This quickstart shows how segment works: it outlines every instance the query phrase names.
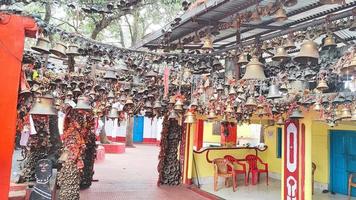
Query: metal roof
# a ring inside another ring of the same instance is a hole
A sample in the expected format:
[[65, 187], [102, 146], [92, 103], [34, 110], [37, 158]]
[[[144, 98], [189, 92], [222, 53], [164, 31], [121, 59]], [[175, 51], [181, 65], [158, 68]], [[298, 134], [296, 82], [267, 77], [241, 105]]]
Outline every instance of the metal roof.
[[[251, 40], [257, 37], [261, 37], [270, 36], [267, 38], [271, 39], [273, 34], [290, 29], [295, 29], [307, 24], [312, 25], [312, 21], [323, 19], [327, 16], [332, 16], [338, 14], [343, 14], [333, 19], [340, 19], [345, 16], [352, 16], [351, 8], [356, 7], [356, 0], [346, 0], [344, 5], [332, 4], [334, 5], [323, 5], [317, 0], [298, 0], [298, 3], [292, 7], [285, 7], [288, 19], [282, 22], [278, 22], [271, 16], [262, 17], [262, 21], [258, 23], [252, 23], [242, 24], [240, 30], [242, 43]], [[205, 29], [209, 26], [213, 27], [220, 23], [232, 21], [234, 16], [238, 13], [249, 11], [253, 11], [256, 7], [257, 2], [261, 7], [271, 2], [274, 4], [275, 0], [208, 0], [206, 3], [186, 12], [181, 16], [182, 20], [180, 24], [172, 28], [169, 24], [162, 29], [165, 30], [172, 29], [172, 33], [169, 42], [177, 44], [179, 39], [183, 39], [194, 35], [196, 31], [201, 31]], [[231, 28], [219, 31], [219, 34], [214, 36], [214, 49], [220, 51], [233, 48], [236, 44], [236, 28]], [[132, 46], [132, 49], [142, 49], [146, 47], [157, 47], [162, 43], [163, 31], [160, 30], [147, 35], [143, 39]], [[336, 36], [346, 41], [354, 40], [356, 36], [356, 32], [351, 32], [345, 29], [335, 32]], [[190, 42], [184, 45], [188, 48], [201, 48], [203, 41], [200, 44], [192, 46]]]

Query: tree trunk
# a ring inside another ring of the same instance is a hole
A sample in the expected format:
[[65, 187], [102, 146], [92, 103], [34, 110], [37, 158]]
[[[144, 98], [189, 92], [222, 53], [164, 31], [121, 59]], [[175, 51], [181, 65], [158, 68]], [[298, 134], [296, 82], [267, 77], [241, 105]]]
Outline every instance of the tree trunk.
[[[101, 130], [99, 134], [101, 144], [109, 144], [111, 143], [106, 134], [105, 127], [105, 123]], [[103, 120], [104, 122], [106, 121], [104, 120]]]
[[134, 147], [133, 142], [133, 123], [134, 119], [133, 116], [128, 116], [127, 122], [126, 137], [126, 147]]
[[122, 47], [125, 48], [124, 36], [121, 24], [121, 22], [118, 26], [118, 30], [120, 38], [120, 42]]

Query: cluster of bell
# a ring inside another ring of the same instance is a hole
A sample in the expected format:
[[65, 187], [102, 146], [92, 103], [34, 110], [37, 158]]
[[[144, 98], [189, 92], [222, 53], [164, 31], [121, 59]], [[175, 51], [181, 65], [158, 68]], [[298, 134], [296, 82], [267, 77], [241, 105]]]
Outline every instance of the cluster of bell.
[[79, 52], [79, 48], [78, 46], [74, 44], [70, 44], [67, 49], [65, 44], [61, 42], [57, 42], [53, 48], [49, 50], [50, 42], [48, 38], [41, 35], [37, 40], [36, 45], [32, 47], [31, 48], [36, 51], [41, 53], [42, 54], [49, 54], [51, 53], [59, 57], [63, 58], [67, 56], [76, 56], [80, 55]]
[[29, 113], [32, 115], [57, 115], [57, 111], [54, 106], [54, 100], [53, 96], [47, 94], [47, 95], [36, 97], [35, 101]]
[[92, 108], [90, 104], [89, 98], [85, 96], [80, 96], [79, 98], [78, 96], [77, 103], [74, 109], [83, 110], [91, 110]]

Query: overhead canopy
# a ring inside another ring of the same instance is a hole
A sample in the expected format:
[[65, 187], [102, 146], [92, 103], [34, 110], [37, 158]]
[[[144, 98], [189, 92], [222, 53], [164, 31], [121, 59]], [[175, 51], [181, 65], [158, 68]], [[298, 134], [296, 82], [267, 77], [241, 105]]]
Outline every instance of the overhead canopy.
[[[317, 25], [325, 24], [327, 18], [332, 21], [344, 18], [353, 15], [352, 9], [356, 6], [356, 0], [346, 0], [344, 5], [335, 4], [329, 5], [323, 5], [317, 0], [298, 0], [296, 5], [284, 8], [289, 19], [281, 22], [277, 22], [276, 18], [272, 15], [263, 16], [259, 22], [254, 22], [250, 21], [241, 23], [239, 31], [234, 22], [239, 13], [255, 12], [257, 3], [260, 8], [276, 2], [275, 0], [207, 0], [206, 3], [191, 9], [186, 12], [181, 16], [182, 20], [178, 25], [172, 26], [169, 24], [161, 30], [152, 33], [147, 35], [140, 41], [133, 45], [131, 49], [157, 48], [161, 47], [164, 36], [164, 32], [170, 29], [172, 30], [171, 35], [166, 43], [173, 44], [183, 43], [185, 49], [200, 49], [203, 44], [203, 40], [197, 44], [192, 42], [192, 39], [196, 33], [202, 32], [209, 27], [212, 32], [214, 40], [213, 44], [215, 51], [222, 51], [235, 48], [237, 43], [236, 39], [239, 34], [241, 39], [242, 44], [252, 44], [257, 37], [262, 41], [286, 34]], [[356, 39], [355, 34], [346, 29], [334, 31], [334, 35], [343, 43]]]

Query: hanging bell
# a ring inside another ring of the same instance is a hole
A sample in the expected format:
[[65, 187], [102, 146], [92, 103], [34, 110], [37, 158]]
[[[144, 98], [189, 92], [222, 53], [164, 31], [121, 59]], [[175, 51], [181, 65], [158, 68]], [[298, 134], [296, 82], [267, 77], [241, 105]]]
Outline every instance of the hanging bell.
[[284, 125], [284, 122], [283, 117], [278, 117], [278, 119], [276, 123], [276, 124], [282, 126], [280, 125]]
[[298, 0], [285, 0], [283, 4], [283, 6], [287, 7], [291, 7], [296, 5], [298, 2]]
[[161, 109], [162, 107], [161, 102], [158, 100], [156, 100], [153, 107], [155, 109]]
[[79, 96], [81, 97], [78, 97], [77, 103], [74, 109], [86, 110], [90, 110], [93, 108], [90, 105], [89, 98], [88, 98], [84, 96]]
[[210, 120], [210, 121], [215, 119], [216, 118], [216, 114], [215, 114], [214, 110], [210, 110], [209, 115], [208, 113], [207, 119]]
[[298, 54], [293, 60], [301, 64], [306, 64], [315, 65], [318, 63], [319, 55], [317, 45], [315, 42], [311, 40], [306, 40], [301, 46], [300, 52]]
[[223, 65], [220, 63], [219, 59], [215, 58], [214, 57], [213, 64], [212, 65], [214, 69], [218, 71], [222, 69], [223, 69]]
[[352, 116], [350, 109], [346, 107], [345, 106], [342, 110], [341, 117], [339, 118], [344, 119], [351, 118]]
[[54, 105], [54, 98], [50, 95], [43, 95], [45, 96], [41, 96], [37, 97], [29, 113], [32, 115], [57, 115], [57, 111], [53, 105]]
[[243, 53], [242, 52], [239, 56], [238, 62], [236, 62], [240, 65], [246, 65], [248, 63], [247, 56]]
[[103, 78], [107, 80], [117, 80], [117, 78], [115, 72], [111, 70], [107, 70]]
[[324, 44], [322, 48], [323, 50], [328, 49], [334, 48], [338, 45], [335, 43], [335, 41], [334, 37], [330, 34], [328, 34], [326, 38], [324, 40]]
[[126, 99], [125, 106], [132, 106], [133, 104], [132, 98], [128, 97]]
[[236, 95], [237, 94], [233, 86], [231, 86], [229, 92], [230, 97], [232, 95]]
[[242, 79], [249, 80], [261, 80], [266, 79], [263, 69], [263, 64], [259, 62], [257, 56], [253, 56], [251, 60], [246, 66], [246, 71]]
[[198, 105], [198, 100], [195, 98], [194, 98], [191, 103], [190, 106], [192, 108], [199, 106]]
[[297, 48], [296, 47], [294, 41], [290, 38], [288, 37], [285, 42], [283, 46], [284, 46], [286, 50], [289, 50]]
[[288, 87], [287, 83], [282, 83], [279, 89], [279, 91], [283, 93], [287, 93], [288, 91]]
[[176, 110], [172, 110], [170, 113], [169, 117], [167, 118], [172, 119], [177, 119], [178, 117], [177, 113], [174, 111]]
[[176, 102], [174, 96], [171, 96], [168, 103], [172, 105], [174, 105]]
[[70, 44], [68, 47], [68, 49], [66, 55], [69, 56], [76, 56], [80, 55], [78, 49], [79, 51], [79, 47], [78, 46], [74, 44]]
[[183, 109], [182, 105], [183, 107], [183, 105], [182, 101], [179, 99], [178, 99], [175, 104], [174, 109], [174, 110], [178, 111], [182, 111]]
[[152, 105], [150, 101], [146, 101], [145, 105], [144, 106], [145, 109], [151, 109], [152, 107]]
[[50, 43], [49, 39], [42, 36], [37, 39], [37, 41], [36, 46], [30, 48], [36, 51], [41, 53], [42, 54], [50, 54], [49, 47]]
[[266, 98], [269, 99], [273, 99], [280, 98], [283, 96], [280, 93], [278, 86], [279, 85], [273, 84], [269, 87], [269, 92]]
[[192, 112], [188, 111], [185, 116], [185, 118], [184, 123], [188, 124], [192, 124], [196, 122], [196, 120], [194, 114]]
[[202, 50], [211, 50], [215, 49], [213, 47], [213, 41], [211, 36], [210, 35], [209, 33], [205, 38], [204, 41], [204, 43], [202, 47]]
[[225, 110], [226, 113], [232, 113], [233, 111], [230, 104], [228, 104]]
[[117, 108], [111, 107], [111, 108], [108, 115], [106, 116], [111, 119], [115, 119], [119, 117], [118, 110]]
[[321, 79], [318, 84], [316, 88], [317, 89], [320, 91], [324, 91], [328, 89], [328, 87], [327, 82], [323, 79]]
[[74, 88], [73, 93], [77, 95], [77, 94], [81, 94], [82, 92], [79, 87], [78, 84], [75, 89]]
[[236, 114], [242, 114], [242, 110], [241, 106], [238, 106], [236, 112]]
[[257, 107], [256, 99], [252, 96], [248, 97], [246, 102], [245, 105], [245, 106], [255, 108], [253, 107]]
[[318, 102], [317, 101], [314, 105], [313, 110], [315, 111], [319, 111], [323, 108], [321, 108], [321, 104]]
[[273, 61], [281, 62], [282, 61], [289, 60], [290, 58], [290, 57], [287, 52], [283, 46], [280, 46], [276, 48], [276, 52], [274, 56], [272, 58]]
[[282, 22], [288, 19], [288, 15], [287, 17], [286, 12], [284, 8], [282, 7], [280, 7], [276, 12], [275, 16], [275, 20], [278, 22]]
[[304, 118], [304, 117], [299, 109], [294, 109], [292, 113], [289, 117], [291, 119], [299, 119]]
[[107, 97], [108, 100], [116, 98], [115, 97], [115, 96], [112, 90], [110, 90]]
[[55, 46], [51, 49], [49, 51], [53, 54], [61, 58], [67, 57], [66, 52], [67, 47], [66, 46], [64, 43], [58, 42], [57, 42]]

